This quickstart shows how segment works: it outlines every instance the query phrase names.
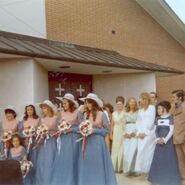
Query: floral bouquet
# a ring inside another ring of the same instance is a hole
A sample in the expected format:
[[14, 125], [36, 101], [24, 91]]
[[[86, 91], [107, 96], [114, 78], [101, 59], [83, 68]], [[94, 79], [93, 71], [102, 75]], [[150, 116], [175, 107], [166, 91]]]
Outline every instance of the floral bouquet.
[[47, 126], [43, 124], [41, 125], [37, 128], [36, 135], [37, 135], [35, 141], [37, 144], [36, 148], [39, 144], [40, 144], [43, 139], [46, 144], [46, 139], [50, 138], [49, 137], [49, 131]]
[[7, 142], [7, 141], [11, 140], [12, 135], [12, 131], [7, 131], [3, 133], [3, 139], [2, 137], [3, 142]]
[[79, 127], [80, 134], [82, 135], [82, 145], [83, 157], [84, 159], [85, 153], [87, 142], [87, 137], [92, 134], [93, 130], [93, 128], [91, 122], [88, 120], [86, 120], [80, 124]]
[[21, 161], [20, 162], [20, 166], [23, 177], [24, 177], [28, 174], [30, 170], [33, 166], [32, 162], [31, 161], [23, 160]]
[[32, 126], [27, 126], [29, 127], [25, 127], [23, 131], [23, 135], [25, 136], [28, 142], [27, 150], [28, 154], [30, 149], [32, 142], [33, 144], [33, 136], [35, 136], [36, 132], [35, 128]]
[[25, 127], [24, 131], [23, 129], [23, 134], [24, 136], [29, 138], [30, 137], [34, 136], [36, 133], [36, 131], [34, 127], [32, 126], [27, 126], [29, 127]]
[[64, 120], [63, 119], [61, 123], [58, 127], [58, 129], [60, 132], [64, 132], [64, 133], [69, 129], [71, 128], [71, 124], [70, 124]]
[[63, 121], [59, 124], [61, 125], [58, 125], [58, 131], [53, 134], [52, 136], [57, 136], [57, 148], [59, 153], [60, 153], [61, 147], [61, 143], [60, 136], [63, 132], [65, 134], [67, 130], [69, 130], [71, 128], [71, 124], [70, 124], [64, 120], [61, 120]]
[[9, 140], [10, 141], [12, 137], [12, 131], [5, 131], [3, 134], [3, 139], [2, 137], [4, 152], [3, 150], [2, 156], [6, 158], [8, 157], [8, 150], [10, 146]]
[[63, 121], [59, 124], [61, 125], [58, 125], [58, 131], [53, 134], [52, 136], [59, 135], [60, 136], [63, 132], [65, 134], [67, 130], [71, 128], [71, 124], [70, 124], [64, 120], [61, 120]]

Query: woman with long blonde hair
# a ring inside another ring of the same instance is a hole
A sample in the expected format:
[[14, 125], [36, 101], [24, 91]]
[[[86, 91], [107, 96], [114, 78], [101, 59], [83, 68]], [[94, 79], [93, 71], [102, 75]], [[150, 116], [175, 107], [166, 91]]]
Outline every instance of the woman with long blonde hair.
[[156, 113], [155, 106], [150, 104], [150, 98], [149, 93], [142, 93], [140, 96], [140, 108], [138, 112], [138, 115], [136, 123], [137, 133], [138, 140], [137, 149], [137, 153], [135, 171], [139, 174], [145, 174], [145, 176], [149, 172], [153, 156], [155, 147], [155, 127], [154, 125]]
[[127, 176], [132, 175], [135, 171], [134, 166], [135, 168], [135, 162], [137, 146], [137, 139], [136, 135], [137, 131], [136, 126], [136, 122], [138, 113], [138, 109], [137, 102], [135, 98], [131, 97], [132, 98], [129, 98], [126, 105], [125, 120], [125, 134], [124, 136], [125, 138], [123, 146], [123, 170], [125, 175]]

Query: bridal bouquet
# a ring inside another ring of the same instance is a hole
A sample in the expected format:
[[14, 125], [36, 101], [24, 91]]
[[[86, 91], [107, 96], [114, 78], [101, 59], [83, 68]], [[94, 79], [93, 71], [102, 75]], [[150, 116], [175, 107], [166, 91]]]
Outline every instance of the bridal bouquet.
[[27, 126], [29, 127], [25, 127], [23, 131], [23, 135], [28, 138], [29, 138], [35, 135], [36, 133], [36, 131], [34, 127], [32, 126]]
[[32, 145], [33, 141], [33, 135], [34, 137], [36, 133], [36, 129], [32, 126], [27, 126], [29, 127], [25, 127], [23, 131], [23, 135], [26, 137], [26, 141], [28, 141], [27, 148], [27, 152], [29, 153], [31, 145]]
[[81, 134], [81, 135], [86, 137], [90, 135], [90, 133], [91, 135], [93, 130], [92, 125], [89, 120], [86, 120], [79, 125], [79, 130]]
[[70, 124], [64, 120], [63, 119], [61, 123], [58, 127], [58, 130], [61, 132], [63, 132], [66, 133], [64, 132], [71, 128], [71, 124]]
[[35, 141], [37, 144], [36, 148], [39, 144], [40, 144], [42, 140], [44, 140], [44, 144], [46, 144], [46, 140], [49, 139], [49, 130], [47, 126], [43, 124], [41, 125], [37, 128], [36, 135], [37, 135]]
[[88, 120], [86, 120], [80, 124], [79, 127], [80, 135], [81, 133], [82, 137], [80, 140], [82, 139], [82, 145], [83, 159], [85, 155], [86, 146], [87, 144], [87, 140], [88, 136], [92, 134], [93, 130], [93, 128], [91, 122]]
[[32, 162], [31, 161], [23, 160], [21, 161], [20, 162], [20, 166], [23, 177], [24, 177], [28, 174], [30, 170], [33, 166]]
[[5, 131], [3, 134], [3, 139], [2, 137], [3, 145], [3, 151], [1, 155], [3, 157], [8, 158], [8, 151], [10, 147], [10, 142], [9, 141], [11, 140], [12, 136], [12, 131]]
[[3, 142], [5, 142], [11, 140], [12, 135], [12, 131], [7, 131], [3, 133], [3, 139], [2, 137]]

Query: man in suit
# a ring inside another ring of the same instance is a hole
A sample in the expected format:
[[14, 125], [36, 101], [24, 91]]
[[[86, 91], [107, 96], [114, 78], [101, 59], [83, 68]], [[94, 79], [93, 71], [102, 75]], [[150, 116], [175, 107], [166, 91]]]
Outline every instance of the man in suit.
[[174, 132], [173, 141], [175, 145], [177, 156], [178, 158], [179, 168], [182, 180], [182, 184], [185, 185], [185, 92], [182, 90], [176, 90], [172, 92], [171, 103], [172, 101], [172, 106], [171, 113], [173, 114], [174, 118]]

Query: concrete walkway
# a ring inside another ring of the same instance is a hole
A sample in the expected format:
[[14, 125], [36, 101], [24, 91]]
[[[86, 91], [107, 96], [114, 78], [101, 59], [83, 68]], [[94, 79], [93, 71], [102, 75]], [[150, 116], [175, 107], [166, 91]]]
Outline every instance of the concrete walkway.
[[142, 177], [126, 177], [122, 174], [118, 174], [116, 175], [118, 180], [118, 185], [150, 185], [150, 183]]

